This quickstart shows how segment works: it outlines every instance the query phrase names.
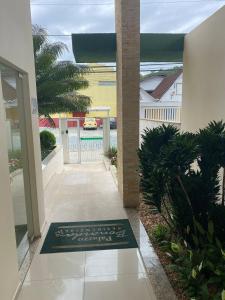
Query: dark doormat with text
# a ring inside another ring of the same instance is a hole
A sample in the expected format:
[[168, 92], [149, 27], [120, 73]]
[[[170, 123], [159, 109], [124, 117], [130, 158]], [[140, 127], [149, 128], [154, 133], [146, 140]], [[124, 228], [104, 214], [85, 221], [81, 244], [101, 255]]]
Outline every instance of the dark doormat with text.
[[120, 220], [94, 221], [82, 222], [51, 223], [41, 251], [42, 254], [47, 253], [69, 252], [101, 250], [114, 249], [137, 248], [138, 246], [128, 219], [122, 219]]

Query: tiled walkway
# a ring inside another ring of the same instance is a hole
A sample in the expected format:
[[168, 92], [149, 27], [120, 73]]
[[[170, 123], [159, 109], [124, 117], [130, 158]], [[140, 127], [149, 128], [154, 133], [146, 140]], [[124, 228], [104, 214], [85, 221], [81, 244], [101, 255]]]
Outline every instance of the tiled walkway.
[[[139, 250], [133, 249], [81, 252], [72, 253], [40, 254], [40, 249], [44, 240], [44, 234], [24, 282], [20, 295], [17, 300], [151, 300], [155, 299], [153, 292], [140, 256]], [[126, 213], [119, 198], [116, 186], [110, 172], [107, 171], [102, 163], [78, 165], [69, 165], [65, 166], [64, 172], [56, 177], [50, 182], [46, 196], [47, 225], [46, 232], [50, 222], [104, 220], [127, 218]]]

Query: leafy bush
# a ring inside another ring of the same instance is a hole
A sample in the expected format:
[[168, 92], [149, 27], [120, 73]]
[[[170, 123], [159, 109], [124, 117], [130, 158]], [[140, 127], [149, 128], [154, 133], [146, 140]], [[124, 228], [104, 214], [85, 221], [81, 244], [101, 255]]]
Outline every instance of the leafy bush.
[[17, 170], [17, 169], [21, 169], [23, 167], [23, 163], [21, 150], [12, 150], [11, 152], [10, 150], [8, 154], [9, 158], [9, 167], [10, 173], [11, 173]]
[[50, 132], [46, 130], [45, 130], [40, 133], [40, 141], [41, 145], [42, 161], [55, 147], [56, 143], [56, 139], [54, 135]]
[[157, 128], [144, 130], [143, 142], [139, 151], [141, 181], [141, 185], [145, 202], [156, 207], [168, 225], [169, 235], [160, 226], [155, 229], [153, 235], [172, 259], [173, 263], [172, 267], [180, 276], [180, 281], [190, 297], [197, 300], [205, 299], [214, 300], [220, 299], [225, 300], [225, 198], [224, 194], [225, 188], [225, 178], [221, 178], [221, 168], [224, 176], [225, 160], [225, 122], [212, 122], [205, 128], [194, 134], [186, 132], [180, 133], [176, 127], [163, 125]]
[[[225, 167], [225, 124], [222, 122], [211, 122], [206, 128], [201, 130], [195, 134], [187, 133], [180, 133], [176, 127], [163, 125], [157, 128], [151, 129], [147, 129], [142, 137], [143, 141], [139, 152], [141, 175], [141, 186], [143, 191], [144, 199], [147, 204], [152, 204], [157, 208], [160, 213], [166, 212], [165, 216], [168, 224], [186, 240], [194, 246], [192, 236], [195, 232], [195, 227], [194, 220], [198, 221], [205, 229], [207, 228], [208, 218], [213, 219], [217, 237], [225, 244], [225, 211], [223, 203], [219, 202], [221, 198], [220, 190], [221, 190], [219, 174], [220, 169]], [[189, 232], [187, 234], [187, 228], [189, 228]]]
[[195, 236], [196, 249], [192, 249], [188, 247], [187, 243], [183, 242], [171, 243], [168, 251], [171, 253], [173, 264], [169, 266], [178, 273], [180, 278], [180, 282], [185, 289], [188, 295], [193, 299], [210, 299], [214, 300], [225, 299], [221, 296], [225, 294], [225, 252], [221, 244], [214, 234], [214, 230], [213, 221], [208, 221], [208, 229], [206, 232], [198, 222], [196, 224], [198, 236]]
[[166, 226], [161, 224], [157, 224], [159, 225], [156, 225], [152, 231], [152, 233], [151, 233], [154, 239], [158, 242], [159, 242], [163, 241], [168, 240], [169, 236], [169, 228]]
[[117, 148], [115, 147], [110, 147], [110, 148], [105, 154], [105, 156], [109, 158], [111, 162], [111, 164], [117, 166]]
[[49, 150], [54, 149], [54, 148], [56, 144], [56, 139], [54, 135], [50, 132], [46, 130], [45, 130], [41, 132], [40, 135], [41, 148], [44, 149]]

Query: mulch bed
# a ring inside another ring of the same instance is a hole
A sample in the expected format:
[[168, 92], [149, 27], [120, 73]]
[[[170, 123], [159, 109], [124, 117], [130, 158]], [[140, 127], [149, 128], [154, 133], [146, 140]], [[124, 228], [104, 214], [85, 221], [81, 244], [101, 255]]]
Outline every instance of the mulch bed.
[[141, 202], [139, 210], [139, 215], [142, 222], [148, 234], [154, 248], [165, 271], [178, 299], [181, 300], [186, 300], [190, 299], [186, 297], [183, 290], [182, 289], [178, 284], [179, 280], [177, 274], [171, 270], [170, 271], [167, 267], [171, 262], [170, 258], [161, 250], [158, 244], [154, 240], [151, 235], [151, 233], [154, 228], [157, 224], [165, 224], [165, 222], [161, 216], [160, 214], [154, 212], [154, 207], [147, 205], [142, 201]]

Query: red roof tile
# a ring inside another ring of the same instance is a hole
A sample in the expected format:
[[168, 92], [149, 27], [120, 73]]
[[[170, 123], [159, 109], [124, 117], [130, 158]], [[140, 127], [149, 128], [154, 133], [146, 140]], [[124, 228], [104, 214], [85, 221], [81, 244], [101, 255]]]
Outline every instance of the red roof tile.
[[161, 99], [161, 98], [168, 90], [180, 75], [182, 74], [183, 70], [181, 69], [177, 71], [177, 72], [167, 76], [168, 77], [165, 77], [157, 87], [151, 94], [152, 97], [156, 99]]

